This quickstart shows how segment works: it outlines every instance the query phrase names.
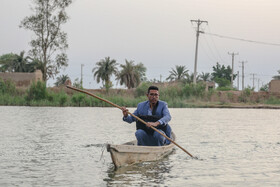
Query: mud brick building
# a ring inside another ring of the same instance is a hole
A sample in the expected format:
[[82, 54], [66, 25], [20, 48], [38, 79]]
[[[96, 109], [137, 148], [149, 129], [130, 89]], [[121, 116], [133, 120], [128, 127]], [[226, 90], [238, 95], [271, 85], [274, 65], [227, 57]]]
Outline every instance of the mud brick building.
[[9, 80], [13, 81], [15, 83], [16, 87], [27, 87], [32, 84], [32, 82], [42, 81], [43, 80], [43, 76], [41, 70], [36, 70], [35, 72], [31, 73], [30, 73], [6, 72], [3, 73], [2, 71], [0, 74], [0, 78], [6, 81]]

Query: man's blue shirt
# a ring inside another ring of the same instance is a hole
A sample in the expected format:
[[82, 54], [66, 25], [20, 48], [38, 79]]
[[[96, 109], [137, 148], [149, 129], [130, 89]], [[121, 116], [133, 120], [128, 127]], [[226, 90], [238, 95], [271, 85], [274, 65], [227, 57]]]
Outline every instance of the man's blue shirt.
[[[171, 120], [171, 116], [169, 110], [168, 111], [168, 106], [166, 102], [159, 100], [158, 103], [157, 110], [156, 108], [155, 116], [157, 116], [162, 117], [157, 121], [159, 121], [161, 125], [166, 125]], [[150, 105], [149, 101], [145, 101], [140, 103], [139, 103], [136, 110], [135, 110], [133, 114], [136, 116], [144, 116], [151, 115], [151, 112]], [[129, 123], [136, 121], [136, 119], [132, 116], [128, 115], [128, 116], [123, 118], [123, 120]]]

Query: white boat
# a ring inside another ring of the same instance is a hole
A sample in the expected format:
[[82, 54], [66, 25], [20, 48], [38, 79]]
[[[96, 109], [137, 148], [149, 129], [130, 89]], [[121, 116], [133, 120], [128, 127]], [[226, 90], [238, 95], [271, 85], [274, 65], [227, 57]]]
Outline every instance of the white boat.
[[[126, 166], [131, 165], [137, 163], [148, 161], [154, 161], [159, 160], [171, 153], [174, 147], [173, 143], [168, 144], [170, 145], [158, 146], [137, 146], [137, 141], [135, 140], [136, 141], [132, 141], [119, 145], [107, 144], [107, 151], [110, 152], [111, 157], [114, 164], [116, 168], [123, 166]], [[175, 135], [172, 131], [172, 140], [175, 141]]]

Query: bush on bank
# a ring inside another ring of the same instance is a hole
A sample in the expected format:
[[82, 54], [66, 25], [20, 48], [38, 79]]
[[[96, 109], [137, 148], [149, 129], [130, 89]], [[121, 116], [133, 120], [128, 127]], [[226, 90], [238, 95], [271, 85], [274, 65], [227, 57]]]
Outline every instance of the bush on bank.
[[[44, 82], [40, 82], [34, 83], [26, 90], [24, 92], [17, 89], [11, 81], [4, 81], [0, 79], [0, 105], [29, 106], [62, 106], [95, 107], [112, 107], [108, 104], [95, 98], [82, 93], [76, 92], [72, 94], [68, 94], [62, 89], [61, 91], [55, 92], [48, 88]], [[205, 84], [199, 83], [195, 85], [191, 84], [178, 83], [172, 84], [157, 84], [160, 90], [160, 99], [166, 101], [169, 107], [179, 108], [192, 107], [207, 107], [214, 103], [211, 100], [212, 97], [220, 97], [220, 104], [227, 104], [230, 102], [234, 102], [234, 94], [231, 92], [227, 92], [222, 97], [219, 90], [213, 90], [205, 91]], [[144, 82], [137, 87], [134, 91], [126, 90], [107, 92], [109, 93], [103, 92], [95, 94], [120, 106], [132, 107], [136, 107], [139, 102], [145, 101], [148, 87], [154, 83]], [[251, 102], [252, 91], [249, 89], [245, 89], [236, 100], [239, 100], [236, 102], [249, 103]], [[258, 103], [278, 105], [280, 104], [280, 99], [276, 97], [272, 97], [265, 100], [257, 100]]]

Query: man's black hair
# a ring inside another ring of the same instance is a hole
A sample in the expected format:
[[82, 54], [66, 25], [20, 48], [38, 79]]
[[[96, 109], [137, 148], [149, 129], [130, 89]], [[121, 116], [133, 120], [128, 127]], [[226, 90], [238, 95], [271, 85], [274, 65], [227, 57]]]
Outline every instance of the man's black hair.
[[154, 86], [150, 86], [148, 89], [148, 92], [149, 94], [150, 90], [159, 90], [158, 87]]

